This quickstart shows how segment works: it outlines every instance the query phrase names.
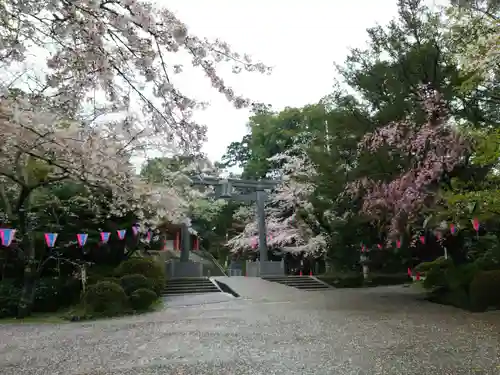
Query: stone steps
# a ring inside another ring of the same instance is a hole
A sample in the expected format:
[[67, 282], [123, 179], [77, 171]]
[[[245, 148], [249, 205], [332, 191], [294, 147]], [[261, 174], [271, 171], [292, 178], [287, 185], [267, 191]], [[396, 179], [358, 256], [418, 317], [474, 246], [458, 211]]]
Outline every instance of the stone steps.
[[331, 287], [315, 278], [310, 276], [269, 276], [261, 278], [267, 281], [274, 282], [284, 285], [296, 288], [302, 290], [312, 291], [317, 290], [331, 289]]
[[169, 279], [164, 290], [162, 294], [164, 296], [168, 296], [192, 294], [216, 293], [221, 291], [215, 284], [206, 277], [200, 278], [177, 278]]

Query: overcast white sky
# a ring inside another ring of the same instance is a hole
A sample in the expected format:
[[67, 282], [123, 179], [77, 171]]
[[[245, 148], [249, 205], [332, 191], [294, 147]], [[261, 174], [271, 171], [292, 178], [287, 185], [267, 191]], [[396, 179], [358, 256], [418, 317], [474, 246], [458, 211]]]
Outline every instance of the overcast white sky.
[[[333, 62], [343, 63], [350, 47], [362, 47], [367, 39], [366, 29], [378, 23], [385, 24], [397, 15], [396, 0], [258, 0], [248, 1], [214, 0], [156, 0], [173, 11], [196, 35], [223, 39], [236, 50], [247, 53], [273, 67], [274, 71], [270, 77], [256, 74], [224, 75], [236, 91], [252, 99], [273, 105], [276, 110], [287, 106], [300, 106], [317, 101], [330, 92], [335, 76]], [[183, 74], [179, 86], [196, 97], [211, 102], [210, 108], [196, 115], [196, 119], [208, 126], [208, 142], [204, 149], [212, 161], [219, 160], [231, 142], [239, 140], [246, 132], [246, 125], [249, 114], [248, 110], [236, 110], [204, 80], [201, 74], [192, 73], [187, 77]], [[435, 1], [429, 0], [428, 5]]]

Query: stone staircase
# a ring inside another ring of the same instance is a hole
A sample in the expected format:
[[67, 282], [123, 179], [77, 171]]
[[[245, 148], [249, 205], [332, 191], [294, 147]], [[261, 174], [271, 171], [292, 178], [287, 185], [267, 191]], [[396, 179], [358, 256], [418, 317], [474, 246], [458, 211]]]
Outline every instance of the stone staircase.
[[163, 296], [173, 296], [191, 294], [200, 294], [222, 292], [211, 280], [206, 277], [201, 277], [199, 278], [173, 278], [168, 280], [165, 288], [163, 292]]
[[313, 291], [318, 290], [331, 289], [330, 286], [313, 277], [309, 276], [266, 276], [261, 278], [267, 281], [269, 281], [296, 288], [302, 290]]

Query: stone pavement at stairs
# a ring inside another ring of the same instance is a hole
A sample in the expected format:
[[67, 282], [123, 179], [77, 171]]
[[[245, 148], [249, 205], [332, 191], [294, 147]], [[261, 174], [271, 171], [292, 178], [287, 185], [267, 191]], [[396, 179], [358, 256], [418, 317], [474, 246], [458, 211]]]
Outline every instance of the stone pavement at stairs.
[[257, 277], [247, 277], [240, 276], [236, 277], [214, 277], [214, 279], [225, 284], [239, 294], [241, 298], [254, 300], [257, 301], [271, 301], [282, 302], [299, 299], [307, 298], [309, 292], [301, 290], [274, 282], [267, 281]]

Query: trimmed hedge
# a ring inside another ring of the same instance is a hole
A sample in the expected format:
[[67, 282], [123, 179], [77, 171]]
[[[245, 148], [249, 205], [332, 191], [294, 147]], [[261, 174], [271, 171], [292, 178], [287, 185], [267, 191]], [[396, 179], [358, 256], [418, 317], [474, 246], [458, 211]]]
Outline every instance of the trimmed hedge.
[[115, 271], [117, 277], [122, 277], [126, 275], [140, 274], [151, 280], [153, 289], [157, 295], [160, 295], [164, 288], [165, 287], [166, 279], [164, 266], [156, 260], [149, 258], [131, 258], [121, 263]]
[[500, 308], [500, 295], [499, 291], [500, 285], [500, 270], [495, 270], [493, 271], [481, 271], [476, 274], [469, 287], [470, 304], [472, 311], [482, 312], [486, 311], [489, 307]]
[[149, 279], [143, 275], [139, 274], [132, 274], [130, 275], [126, 275], [120, 278], [119, 282], [122, 287], [127, 295], [130, 296], [134, 292], [139, 289], [148, 289], [152, 290], [153, 282]]
[[371, 273], [369, 279], [365, 281], [362, 273], [356, 273], [342, 273], [317, 276], [317, 278], [324, 282], [337, 288], [355, 288], [369, 286], [384, 286], [404, 284], [412, 280], [406, 273], [390, 274]]
[[156, 300], [158, 298], [155, 292], [149, 289], [141, 288], [136, 290], [131, 294], [129, 299], [131, 305], [134, 310], [145, 310], [149, 308]]
[[96, 314], [104, 316], [113, 316], [121, 314], [127, 311], [128, 305], [128, 298], [122, 287], [118, 284], [108, 281], [102, 281], [88, 287], [88, 288], [83, 297], [83, 302], [86, 313]]

